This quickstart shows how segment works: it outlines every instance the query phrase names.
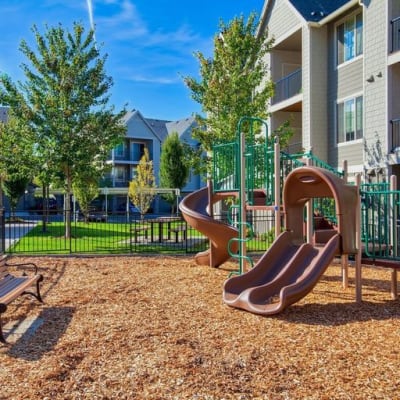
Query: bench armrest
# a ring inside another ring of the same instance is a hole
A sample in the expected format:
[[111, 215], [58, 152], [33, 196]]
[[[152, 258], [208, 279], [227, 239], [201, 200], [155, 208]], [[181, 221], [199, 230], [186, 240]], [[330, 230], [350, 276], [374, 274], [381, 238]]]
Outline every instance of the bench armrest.
[[[9, 263], [7, 262], [6, 261], [5, 266], [18, 267], [18, 268], [23, 267], [33, 268], [34, 272], [34, 276], [35, 275], [38, 273], [38, 266], [34, 263], [30, 262], [26, 263]], [[23, 274], [26, 275], [25, 270]]]

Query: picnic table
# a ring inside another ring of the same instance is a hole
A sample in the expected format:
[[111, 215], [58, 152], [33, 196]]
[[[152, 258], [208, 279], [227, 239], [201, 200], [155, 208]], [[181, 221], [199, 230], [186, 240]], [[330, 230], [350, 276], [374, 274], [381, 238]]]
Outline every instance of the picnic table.
[[151, 242], [154, 242], [156, 238], [155, 234], [155, 230], [154, 227], [158, 225], [158, 241], [161, 242], [164, 240], [164, 230], [165, 224], [167, 227], [167, 239], [170, 240], [171, 238], [171, 232], [173, 231], [172, 227], [172, 223], [175, 222], [181, 221], [183, 220], [179, 217], [175, 217], [171, 216], [172, 217], [161, 217], [149, 219], [146, 219], [146, 223], [150, 224], [150, 228]]

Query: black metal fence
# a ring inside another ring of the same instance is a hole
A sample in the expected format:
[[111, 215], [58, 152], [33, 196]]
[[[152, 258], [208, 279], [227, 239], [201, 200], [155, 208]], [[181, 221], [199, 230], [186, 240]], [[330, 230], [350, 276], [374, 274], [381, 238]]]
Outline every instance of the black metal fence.
[[[206, 250], [209, 245], [208, 238], [198, 231], [189, 226], [180, 216], [165, 216], [146, 215], [143, 220], [139, 215], [122, 212], [109, 214], [98, 212], [91, 213], [85, 218], [78, 215], [71, 215], [70, 234], [66, 236], [66, 214], [62, 211], [51, 210], [47, 215], [36, 212], [17, 212], [11, 216], [9, 212], [0, 214], [0, 245], [1, 253], [20, 255], [45, 254], [43, 255], [72, 254], [133, 254], [137, 253], [170, 254], [190, 254]], [[253, 228], [254, 234], [249, 232], [248, 247], [249, 251], [262, 252], [268, 248], [274, 239], [274, 218], [273, 213], [264, 212], [250, 213], [247, 217]], [[227, 221], [227, 215], [215, 217], [223, 221]]]

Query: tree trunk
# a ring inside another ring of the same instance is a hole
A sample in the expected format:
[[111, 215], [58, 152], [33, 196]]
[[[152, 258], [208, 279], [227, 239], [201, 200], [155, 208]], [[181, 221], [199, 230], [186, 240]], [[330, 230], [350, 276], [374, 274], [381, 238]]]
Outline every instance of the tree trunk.
[[45, 208], [46, 210], [45, 204], [45, 200], [47, 195], [46, 186], [47, 185], [43, 184], [42, 191], [42, 232], [46, 232], [47, 228], [47, 220], [46, 213]]
[[71, 204], [72, 182], [71, 174], [68, 171], [66, 179], [67, 181], [67, 188], [65, 196], [65, 238], [71, 238], [71, 208], [70, 210]]

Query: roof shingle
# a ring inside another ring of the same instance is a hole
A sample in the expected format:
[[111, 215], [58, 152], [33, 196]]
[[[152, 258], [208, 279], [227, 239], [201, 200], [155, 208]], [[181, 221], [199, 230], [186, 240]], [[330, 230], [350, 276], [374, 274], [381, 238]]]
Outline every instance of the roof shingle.
[[317, 22], [324, 18], [344, 5], [350, 1], [348, 0], [291, 0], [290, 1], [292, 4], [303, 17], [307, 21], [313, 22]]

